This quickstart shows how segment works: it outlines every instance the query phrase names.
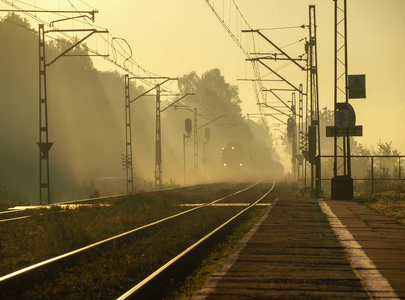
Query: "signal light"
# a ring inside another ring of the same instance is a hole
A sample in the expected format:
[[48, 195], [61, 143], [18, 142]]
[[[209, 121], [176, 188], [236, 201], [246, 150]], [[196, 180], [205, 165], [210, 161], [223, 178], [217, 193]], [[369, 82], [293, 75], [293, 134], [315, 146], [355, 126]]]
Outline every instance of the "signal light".
[[295, 130], [295, 119], [294, 121], [293, 117], [289, 117], [287, 120], [287, 136], [290, 141], [293, 138]]

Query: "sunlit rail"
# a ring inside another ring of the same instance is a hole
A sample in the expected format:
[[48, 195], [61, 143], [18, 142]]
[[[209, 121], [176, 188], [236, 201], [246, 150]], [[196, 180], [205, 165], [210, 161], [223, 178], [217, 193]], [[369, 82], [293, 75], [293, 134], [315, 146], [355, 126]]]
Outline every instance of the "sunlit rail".
[[[94, 205], [91, 203], [102, 201], [108, 201], [128, 196], [129, 195], [123, 194], [118, 194], [116, 195], [106, 196], [73, 200], [65, 201], [54, 203], [47, 205], [40, 205], [18, 206], [13, 207], [6, 211], [0, 211], [0, 222], [6, 222], [22, 220], [33, 217], [27, 213], [32, 210], [43, 209], [48, 209], [54, 207], [61, 207], [62, 209], [71, 208], [69, 209], [75, 208], [86, 205]], [[156, 193], [160, 192], [171, 191], [192, 190], [204, 187], [208, 185], [199, 184], [199, 185], [186, 186], [180, 187], [173, 187], [140, 192], [136, 194], [145, 194]], [[67, 210], [62, 210], [56, 213], [65, 212]], [[105, 204], [97, 204], [100, 205], [108, 205], [104, 203]], [[48, 213], [43, 213], [41, 215], [45, 215]], [[21, 216], [14, 216], [18, 214]], [[3, 215], [7, 217], [2, 218]]]
[[[184, 211], [161, 219], [156, 221], [112, 237], [100, 241], [84, 247], [32, 265], [4, 276], [0, 278], [0, 284], [3, 290], [9, 290], [10, 287], [15, 286], [16, 282], [20, 283], [27, 282], [31, 282], [31, 280], [36, 280], [36, 273], [45, 269], [49, 272], [56, 266], [68, 264], [78, 256], [88, 254], [88, 252], [99, 248], [103, 249], [102, 247], [108, 244], [122, 239], [129, 236], [134, 233], [154, 226], [187, 214], [191, 212], [205, 207], [209, 207], [219, 202], [249, 190], [256, 186], [258, 184], [256, 183], [237, 191], [208, 203], [202, 203], [197, 206]], [[244, 211], [258, 203], [255, 203], [242, 210]]]
[[[239, 217], [245, 213], [253, 207], [259, 204], [274, 188], [275, 183], [274, 181], [272, 187], [262, 196], [247, 207], [219, 226], [205, 236], [172, 259], [167, 263], [161, 267], [135, 286], [120, 297], [118, 298], [119, 300], [131, 298], [135, 296], [135, 298], [139, 292], [141, 297], [143, 297], [146, 295], [142, 295], [142, 290], [146, 288], [149, 289], [154, 289], [154, 283], [164, 272], [190, 255], [200, 247], [204, 246], [204, 243], [213, 238], [219, 233], [233, 222]], [[211, 206], [214, 203], [210, 203]]]

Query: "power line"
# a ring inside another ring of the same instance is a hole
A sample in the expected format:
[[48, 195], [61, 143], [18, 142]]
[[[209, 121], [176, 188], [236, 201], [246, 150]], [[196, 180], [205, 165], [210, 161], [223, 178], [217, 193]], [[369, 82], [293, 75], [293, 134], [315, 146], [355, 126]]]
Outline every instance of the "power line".
[[260, 30], [275, 30], [290, 29], [295, 29], [299, 28], [306, 29], [304, 28], [308, 26], [309, 25], [302, 24], [304, 25], [296, 26], [280, 27], [267, 28], [259, 29]]
[[[139, 65], [132, 57], [132, 51], [129, 46], [129, 52], [123, 48], [121, 44], [113, 41], [120, 39], [125, 40], [114, 36], [109, 32], [101, 34], [99, 33], [94, 34], [96, 38], [100, 37], [103, 44], [104, 44], [103, 51], [98, 51], [98, 41], [95, 47], [89, 45], [90, 41], [85, 45], [88, 52], [99, 56], [130, 74], [134, 76], [143, 77], [161, 77], [161, 76], [147, 70]], [[5, 0], [0, 0], [16, 9], [20, 10], [25, 14], [39, 23], [44, 24], [56, 31], [59, 30], [48, 22], [36, 15], [38, 13], [42, 13], [46, 12], [55, 14], [59, 17], [69, 17], [65, 14], [36, 7], [31, 4], [19, 0], [15, 0], [12, 2]], [[90, 27], [96, 31], [98, 28], [102, 28], [91, 23], [86, 19], [82, 20], [74, 20], [75, 23], [84, 24]], [[60, 35], [64, 36], [67, 40], [74, 41], [76, 36], [63, 32], [59, 32]], [[142, 80], [142, 82], [148, 86], [155, 86], [157, 81], [150, 79], [152, 80]], [[24, 9], [15, 4], [17, 2], [36, 10], [31, 10], [31, 9], [24, 11]], [[69, 0], [69, 2], [76, 11], [80, 11], [72, 4]], [[112, 52], [114, 57], [109, 57]], [[47, 37], [49, 37], [50, 33], [47, 33]], [[176, 92], [165, 88], [174, 93]], [[128, 46], [130, 45], [125, 41]]]

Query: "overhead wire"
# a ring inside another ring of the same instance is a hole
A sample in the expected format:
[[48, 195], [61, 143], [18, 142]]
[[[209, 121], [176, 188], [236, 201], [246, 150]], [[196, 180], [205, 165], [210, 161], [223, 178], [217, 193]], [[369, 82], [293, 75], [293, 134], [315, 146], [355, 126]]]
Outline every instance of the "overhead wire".
[[[86, 45], [89, 52], [95, 55], [101, 55], [106, 60], [136, 77], [162, 77], [162, 76], [147, 70], [140, 66], [132, 57], [132, 48], [128, 53], [119, 42], [114, 44], [114, 39], [121, 39], [115, 37], [109, 33], [103, 34], [95, 33], [101, 38], [104, 43], [104, 49], [107, 49], [107, 55], [98, 52], [97, 49], [93, 49]], [[24, 10], [13, 3], [15, 2], [20, 3], [28, 7], [33, 8], [39, 12], [47, 10], [33, 6], [32, 4], [19, 0], [13, 0], [13, 2], [2, 0], [1, 1], [20, 10]], [[28, 16], [40, 23], [46, 25], [56, 31], [59, 30], [46, 21], [29, 12], [23, 12]], [[78, 19], [73, 22], [78, 22], [89, 26], [96, 31], [101, 28], [105, 31], [105, 28], [92, 24], [87, 19], [81, 20]], [[153, 86], [157, 84], [157, 81], [152, 79], [141, 79], [142, 82], [149, 86]], [[57, 32], [68, 40], [73, 41], [75, 37], [65, 32]], [[110, 50], [115, 52], [115, 59], [110, 59], [109, 54]], [[57, 16], [62, 17], [68, 17], [64, 14], [60, 13], [53, 13]], [[68, 1], [76, 11], [78, 11], [76, 7], [68, 0]], [[90, 7], [86, 2], [78, 0], [81, 2]], [[45, 36], [52, 37], [48, 32]], [[55, 38], [51, 37], [56, 40], [61, 40]], [[107, 39], [105, 35], [109, 36]], [[118, 45], [118, 48], [115, 46]], [[125, 41], [129, 45], [129, 44]]]
[[266, 28], [258, 29], [262, 31], [274, 30], [291, 29], [295, 29], [299, 28], [306, 29], [304, 28], [308, 26], [304, 24], [297, 26], [292, 26], [280, 27]]
[[86, 2], [82, 0], [77, 0], [82, 3], [88, 7], [94, 10], [96, 10], [96, 8], [90, 5]]
[[[107, 39], [103, 36], [102, 35], [102, 40], [103, 38], [106, 45], [111, 46], [111, 49], [114, 53], [115, 58], [111, 61], [116, 64], [118, 59], [117, 52], [114, 46], [114, 40], [123, 40], [127, 45], [130, 50], [130, 53], [126, 53], [125, 49], [118, 43], [118, 44], [124, 52], [125, 56], [120, 53], [119, 54], [124, 58], [124, 62], [122, 64], [125, 71], [130, 72], [130, 68], [125, 64], [129, 61], [138, 69], [138, 74], [140, 70], [141, 71], [147, 76], [143, 76], [144, 77], [148, 76], [151, 77], [161, 77], [163, 76], [150, 72], [143, 68], [136, 62], [132, 59], [132, 49], [127, 41], [123, 38], [117, 37], [112, 36], [114, 35], [109, 34], [111, 38], [112, 39]], [[142, 79], [140, 79], [141, 81], [150, 86], [156, 85], [158, 83], [154, 82], [152, 83], [150, 80]], [[84, 22], [91, 27], [94, 28], [94, 25], [91, 23], [86, 19], [85, 18]], [[175, 91], [171, 90], [169, 91], [175, 93], [173, 92]], [[111, 40], [111, 42], [108, 41]], [[110, 48], [109, 46], [108, 49]]]

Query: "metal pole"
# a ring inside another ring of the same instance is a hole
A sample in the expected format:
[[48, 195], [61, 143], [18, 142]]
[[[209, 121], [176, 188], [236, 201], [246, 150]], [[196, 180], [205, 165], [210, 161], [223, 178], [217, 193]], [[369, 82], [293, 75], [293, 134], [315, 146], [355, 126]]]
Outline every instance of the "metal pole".
[[371, 157], [371, 180], [372, 190], [372, 194], [374, 194], [374, 157]]
[[196, 183], [198, 175], [198, 136], [197, 115], [197, 108], [194, 108], [194, 177], [195, 183]]
[[205, 180], [206, 170], [206, 148], [207, 144], [204, 140], [203, 145], [203, 177]]
[[[345, 41], [344, 46], [345, 44], [345, 88], [346, 104], [348, 104], [349, 97], [348, 90], [348, 70], [347, 39], [347, 2], [348, 1], [344, 0], [344, 31]], [[350, 142], [349, 129], [347, 129], [347, 138], [346, 136], [347, 142], [347, 174], [351, 179], [351, 159], [350, 146]]]
[[48, 122], [47, 99], [46, 76], [45, 47], [46, 47], [45, 40], [44, 24], [39, 24], [39, 95], [39, 140], [38, 144], [39, 148], [39, 176], [40, 204], [45, 204], [42, 199], [45, 198], [48, 204], [51, 202], [50, 187], [49, 160], [49, 151], [53, 143], [50, 143], [48, 139]]
[[320, 155], [317, 155], [316, 158], [316, 174], [315, 183], [316, 197], [319, 198], [321, 193], [321, 159]]
[[184, 186], [186, 186], [186, 157], [185, 150], [186, 144], [185, 139], [186, 141], [186, 136], [187, 135], [183, 134], [183, 158], [184, 174]]
[[125, 111], [126, 133], [126, 155], [123, 162], [124, 166], [126, 170], [126, 177], [127, 181], [126, 186], [126, 190], [127, 194], [129, 193], [133, 193], [133, 173], [132, 150], [131, 118], [130, 105], [130, 93], [129, 76], [127, 73], [125, 76]]
[[[337, 1], [339, 0], [334, 0], [335, 4], [334, 15], [335, 24], [334, 41], [334, 50], [335, 48], [334, 55], [334, 86], [335, 84], [334, 91], [334, 112], [336, 112], [337, 108], [337, 66], [338, 54], [337, 47], [338, 27], [338, 22], [337, 15], [338, 5]], [[337, 141], [337, 137], [335, 132], [334, 139], [334, 164], [333, 168], [334, 170], [334, 177], [338, 176], [337, 175], [337, 146], [338, 148]]]
[[155, 161], [155, 185], [157, 186], [162, 184], [162, 166], [161, 145], [161, 130], [160, 109], [160, 86], [157, 86], [156, 89], [156, 133], [155, 138], [156, 136], [155, 153], [156, 154]]
[[[304, 147], [306, 151], [309, 151], [309, 141], [308, 134], [309, 136], [310, 112], [310, 91], [310, 75], [311, 77], [310, 68], [310, 64], [309, 55], [310, 47], [308, 46], [306, 50], [307, 58], [307, 70], [306, 83], [305, 104], [305, 125], [306, 123], [304, 137], [305, 135], [305, 145]], [[308, 179], [308, 161], [306, 160], [305, 159], [304, 172], [305, 177], [304, 182], [304, 189], [308, 188], [307, 187]]]
[[[334, 0], [335, 4], [335, 62], [334, 60], [335, 73], [334, 78], [335, 82], [334, 91], [334, 106], [335, 118], [339, 110], [348, 110], [349, 105], [348, 80], [347, 33], [347, 0]], [[349, 129], [348, 127], [346, 133], [340, 141], [342, 142], [338, 144], [337, 132], [335, 129], [334, 142], [334, 177], [331, 183], [332, 191], [331, 195], [333, 199], [353, 199], [353, 180], [351, 177], [351, 163], [350, 142]], [[342, 167], [343, 174], [338, 175], [338, 170]], [[338, 155], [338, 151], [342, 152], [344, 155]], [[342, 161], [342, 164], [338, 165], [338, 160]], [[337, 4], [343, 2], [343, 6]]]
[[[318, 82], [317, 59], [317, 38], [316, 31], [317, 27], [316, 20], [316, 12], [315, 5], [309, 5], [309, 34], [310, 38], [309, 43], [309, 50], [310, 72], [310, 85], [311, 107], [311, 126], [315, 126], [316, 131], [316, 145], [314, 145], [315, 151], [315, 155], [321, 156], [320, 130], [319, 109], [319, 95]], [[316, 197], [319, 197], [320, 188], [319, 184], [320, 184], [318, 173], [320, 173], [321, 168], [321, 164], [320, 160], [316, 160], [313, 163], [315, 171], [315, 175], [313, 179], [315, 187], [315, 190], [313, 189], [315, 193]]]
[[294, 119], [293, 141], [293, 149], [292, 153], [293, 167], [293, 174], [294, 180], [298, 180], [298, 176], [297, 159], [296, 155], [297, 153], [297, 136], [296, 109], [295, 93], [292, 93], [292, 107]]
[[[314, 60], [312, 32], [312, 28], [313, 24], [312, 25], [311, 5], [309, 8], [309, 42], [308, 49], [309, 47], [310, 77], [310, 89], [309, 93], [310, 97], [310, 118], [311, 122], [310, 125], [313, 126], [314, 114], [314, 92], [313, 71], [313, 64]], [[311, 195], [315, 194], [314, 193], [314, 164], [312, 160], [311, 162]], [[314, 141], [310, 141], [308, 142], [312, 142]]]

